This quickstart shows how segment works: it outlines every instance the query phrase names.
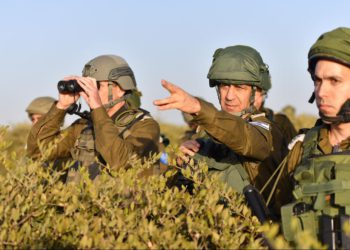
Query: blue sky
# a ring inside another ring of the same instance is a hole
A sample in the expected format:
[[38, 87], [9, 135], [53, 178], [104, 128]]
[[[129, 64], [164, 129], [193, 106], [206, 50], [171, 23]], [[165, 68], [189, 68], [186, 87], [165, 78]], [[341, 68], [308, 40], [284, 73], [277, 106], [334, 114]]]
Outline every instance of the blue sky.
[[[210, 88], [206, 76], [211, 63], [213, 53], [217, 48], [240, 44], [252, 46], [260, 52], [265, 62], [269, 65], [272, 78], [272, 87], [265, 105], [277, 111], [288, 105], [293, 105], [299, 113], [318, 114], [315, 106], [307, 103], [313, 85], [307, 71], [307, 53], [310, 47], [322, 33], [340, 26], [350, 27], [350, 1], [302, 0], [287, 1], [219, 0], [214, 1], [198, 0], [150, 1], [74, 0], [47, 1], [41, 0], [5, 0], [1, 2], [0, 15], [1, 38], [0, 43], [0, 72], [1, 78], [0, 105], [0, 125], [13, 124], [28, 120], [24, 110], [32, 99], [39, 96], [50, 96], [57, 97], [56, 83], [67, 75], [80, 74], [84, 64], [94, 57], [103, 54], [116, 54], [125, 58], [133, 69], [140, 89], [143, 94], [143, 107], [151, 112], [155, 118], [164, 122], [183, 124], [179, 111], [159, 111], [152, 105], [152, 101], [167, 96], [167, 92], [161, 88], [160, 80], [165, 79], [177, 84], [192, 94], [202, 97], [217, 105], [216, 91]], [[68, 123], [75, 118], [67, 118]]]

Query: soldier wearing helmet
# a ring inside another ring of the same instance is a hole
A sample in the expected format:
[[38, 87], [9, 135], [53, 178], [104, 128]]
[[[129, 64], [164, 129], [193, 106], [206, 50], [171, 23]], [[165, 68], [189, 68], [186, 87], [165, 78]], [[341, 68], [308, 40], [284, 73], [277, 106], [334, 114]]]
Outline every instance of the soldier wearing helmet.
[[271, 121], [275, 123], [280, 130], [282, 132], [283, 136], [288, 144], [297, 134], [297, 132], [293, 124], [290, 120], [286, 114], [280, 112], [276, 113], [271, 109], [266, 107], [265, 106], [265, 100], [267, 97], [268, 92], [271, 88], [271, 82], [270, 78], [266, 78], [262, 81], [261, 86], [261, 91], [256, 94], [258, 94], [258, 98], [256, 98], [254, 105], [258, 110], [264, 113], [267, 118]]
[[[168, 98], [153, 102], [162, 110], [175, 108], [192, 115], [193, 121], [206, 131], [210, 137], [184, 142], [180, 148], [184, 154], [197, 160], [205, 160], [209, 167], [209, 174], [219, 173], [223, 181], [238, 191], [243, 192], [244, 187], [251, 183], [259, 189], [263, 187], [287, 152], [286, 144], [281, 133], [276, 126], [267, 119], [264, 113], [260, 112], [254, 104], [263, 94], [262, 82], [270, 84], [270, 77], [268, 68], [257, 51], [249, 46], [238, 45], [216, 50], [213, 57], [213, 61], [208, 73], [209, 85], [216, 88], [219, 101], [222, 110], [218, 111], [213, 105], [199, 98], [195, 98], [180, 88], [166, 81], [162, 82], [163, 87], [167, 89], [172, 95]], [[278, 189], [272, 205], [277, 216], [280, 206], [284, 198]], [[263, 194], [267, 200], [272, 190], [272, 185], [269, 185]], [[273, 130], [277, 133], [272, 138]]]
[[[282, 207], [282, 216], [283, 232], [287, 241], [295, 241], [296, 230], [307, 231], [324, 244], [328, 245], [328, 249], [350, 249], [350, 237], [344, 233], [344, 223], [350, 221], [349, 191], [350, 169], [350, 114], [350, 28], [338, 28], [321, 35], [308, 52], [308, 69], [314, 84], [314, 90], [311, 102], [315, 99], [321, 121], [316, 126], [294, 140], [292, 149], [287, 157], [286, 165], [293, 177], [294, 188], [293, 192], [294, 202]], [[292, 230], [290, 225], [294, 220], [296, 229]]]
[[27, 112], [28, 116], [32, 123], [33, 126], [43, 115], [47, 113], [53, 104], [56, 100], [54, 98], [46, 96], [42, 97], [35, 98], [33, 101], [32, 99], [31, 103], [28, 106], [25, 111]]
[[[84, 65], [82, 76], [71, 76], [64, 78], [64, 81], [75, 81], [81, 87], [79, 92], [60, 92], [58, 102], [50, 110], [47, 115], [32, 128], [28, 140], [28, 155], [35, 158], [42, 154], [43, 147], [38, 144], [47, 145], [54, 142], [54, 148], [49, 156], [48, 160], [69, 157], [75, 162], [68, 175], [68, 180], [77, 179], [76, 170], [83, 166], [88, 169], [91, 180], [99, 174], [101, 169], [107, 164], [114, 169], [122, 168], [128, 164], [128, 160], [136, 157], [143, 158], [158, 152], [159, 124], [150, 116], [149, 112], [139, 108], [140, 104], [134, 74], [127, 62], [121, 57], [113, 55], [102, 55], [91, 60]], [[90, 108], [90, 112], [75, 122], [69, 127], [63, 131], [57, 126], [67, 113], [76, 108], [75, 103], [82, 96]]]

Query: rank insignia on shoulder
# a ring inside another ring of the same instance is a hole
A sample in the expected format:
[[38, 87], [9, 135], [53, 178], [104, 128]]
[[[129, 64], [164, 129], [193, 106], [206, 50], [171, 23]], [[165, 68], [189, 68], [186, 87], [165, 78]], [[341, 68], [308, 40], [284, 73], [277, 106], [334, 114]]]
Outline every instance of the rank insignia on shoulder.
[[266, 130], [270, 130], [270, 124], [264, 122], [258, 121], [252, 121], [248, 123], [251, 124], [251, 125], [260, 127]]
[[303, 142], [305, 137], [305, 134], [298, 134], [300, 135], [296, 135], [291, 141], [288, 145], [288, 149], [291, 150], [298, 141]]

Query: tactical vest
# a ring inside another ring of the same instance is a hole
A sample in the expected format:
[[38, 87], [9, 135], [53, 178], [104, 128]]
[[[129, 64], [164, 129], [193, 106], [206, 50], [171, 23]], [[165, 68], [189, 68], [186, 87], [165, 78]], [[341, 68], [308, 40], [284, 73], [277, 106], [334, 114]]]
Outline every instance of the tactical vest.
[[[243, 190], [251, 181], [249, 174], [251, 174], [249, 168], [253, 165], [257, 168], [260, 162], [249, 161], [243, 157], [238, 155], [231, 150], [226, 146], [220, 143], [216, 143], [213, 139], [206, 138], [202, 141], [204, 141], [204, 147], [201, 146], [199, 152], [194, 156], [195, 160], [200, 160], [205, 161], [208, 166], [209, 176], [218, 174], [223, 182], [237, 191], [243, 194]], [[260, 113], [259, 114], [250, 116], [248, 122], [257, 126], [270, 126], [256, 119], [265, 114]], [[213, 153], [208, 151], [215, 151], [219, 153], [219, 157], [208, 157]]]
[[281, 208], [283, 232], [287, 241], [293, 241], [295, 233], [290, 227], [292, 222], [292, 218], [296, 218], [298, 223], [297, 230], [308, 230], [323, 243], [328, 245], [329, 249], [344, 248], [350, 248], [350, 238], [345, 236], [342, 229], [345, 221], [349, 221], [350, 209], [350, 151], [345, 151], [324, 155], [317, 147], [320, 127], [315, 127], [307, 132], [303, 144], [303, 153], [301, 159], [301, 164], [295, 169], [294, 178], [297, 183], [293, 192], [296, 201]]
[[[231, 150], [225, 159], [220, 159], [220, 162], [213, 158], [206, 156], [203, 152], [199, 151], [199, 153], [194, 155], [194, 159], [198, 161], [203, 161], [207, 164], [208, 168], [208, 172], [209, 176], [219, 175], [219, 179], [234, 189], [238, 192], [243, 193], [243, 189], [249, 184], [249, 177], [241, 162], [235, 154]], [[206, 142], [209, 143], [211, 142]]]
[[[71, 154], [74, 161], [75, 162], [68, 172], [67, 182], [74, 181], [72, 182], [77, 182], [80, 180], [80, 176], [77, 171], [81, 167], [87, 168], [89, 175], [90, 179], [94, 179], [100, 174], [101, 170], [106, 163], [100, 154], [96, 149], [95, 144], [95, 138], [92, 121], [88, 121], [86, 126], [81, 132], [79, 136], [75, 142], [74, 146], [71, 150]], [[137, 109], [129, 109], [123, 112], [116, 117], [114, 121], [118, 129], [120, 138], [125, 139], [130, 135], [130, 129], [133, 125], [139, 121], [146, 119], [151, 118], [148, 111], [139, 108]]]
[[[258, 218], [262, 224], [271, 218], [271, 214], [266, 206], [263, 196], [260, 193], [257, 188], [250, 184], [250, 178], [247, 171], [252, 164], [258, 164], [249, 161], [243, 157], [239, 156], [227, 147], [225, 145], [216, 143], [212, 140], [207, 138], [206, 146], [200, 148], [199, 152], [193, 157], [197, 161], [203, 161], [207, 163], [209, 177], [218, 176], [221, 181], [238, 192], [244, 195], [248, 205], [251, 209], [253, 214]], [[218, 155], [211, 157], [210, 151], [212, 150], [219, 152], [219, 157]], [[205, 147], [211, 144], [213, 147]], [[204, 148], [208, 148], [206, 153]], [[199, 139], [196, 141], [200, 142]]]

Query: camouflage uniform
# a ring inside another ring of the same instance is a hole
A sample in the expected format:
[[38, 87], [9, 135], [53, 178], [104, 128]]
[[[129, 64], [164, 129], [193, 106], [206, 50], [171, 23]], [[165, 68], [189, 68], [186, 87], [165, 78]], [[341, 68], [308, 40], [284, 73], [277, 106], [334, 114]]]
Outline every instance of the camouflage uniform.
[[[91, 111], [91, 119], [79, 119], [66, 129], [61, 131], [59, 125], [66, 115], [66, 111], [59, 109], [54, 105], [43, 119], [42, 119], [31, 129], [28, 141], [28, 155], [34, 158], [39, 157], [42, 153], [39, 143], [46, 146], [53, 144], [52, 150], [48, 156], [48, 160], [60, 158], [71, 158], [77, 163], [72, 167], [75, 169], [81, 165], [88, 167], [90, 178], [93, 179], [99, 174], [101, 168], [107, 164], [112, 168], [117, 169], [125, 167], [130, 159], [136, 157], [147, 157], [154, 153], [158, 153], [160, 131], [158, 123], [150, 116], [148, 112], [137, 107], [133, 107], [132, 102], [128, 102], [127, 96], [125, 104], [110, 117], [108, 114], [105, 107], [100, 107]], [[83, 75], [94, 77], [97, 81], [106, 80], [111, 81], [111, 85], [115, 82], [123, 89], [127, 91], [125, 96], [129, 94], [130, 98], [130, 91], [136, 90], [136, 83], [132, 72], [125, 60], [119, 57], [107, 55], [95, 58], [85, 65]], [[109, 107], [118, 102], [118, 100], [109, 100]], [[118, 70], [122, 69], [121, 74]]]
[[[340, 109], [336, 117], [331, 117], [324, 115], [320, 110], [320, 116], [323, 122], [308, 131], [304, 134], [297, 136], [292, 142], [291, 146], [293, 146], [287, 157], [287, 162], [285, 167], [294, 176], [290, 181], [294, 183], [294, 189], [293, 191], [294, 201], [282, 207], [282, 217], [283, 233], [288, 241], [295, 241], [294, 237], [297, 232], [291, 230], [292, 218], [296, 218], [296, 222], [297, 230], [305, 230], [310, 232], [314, 237], [318, 237], [321, 242], [328, 245], [328, 249], [350, 248], [350, 237], [344, 234], [343, 227], [345, 221], [350, 222], [349, 184], [350, 174], [349, 166], [350, 162], [350, 139], [347, 138], [338, 145], [332, 146], [330, 139], [331, 124], [337, 126], [343, 123], [349, 123], [348, 110], [350, 99], [348, 99]], [[350, 68], [350, 28], [338, 28], [320, 36], [309, 52], [309, 71], [314, 80], [314, 73], [317, 62], [321, 59], [334, 62]], [[346, 78], [342, 84], [349, 84]], [[289, 180], [281, 180], [285, 182]]]

